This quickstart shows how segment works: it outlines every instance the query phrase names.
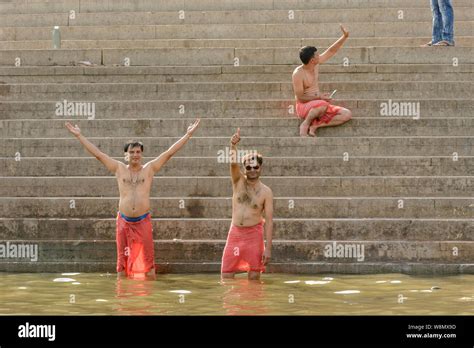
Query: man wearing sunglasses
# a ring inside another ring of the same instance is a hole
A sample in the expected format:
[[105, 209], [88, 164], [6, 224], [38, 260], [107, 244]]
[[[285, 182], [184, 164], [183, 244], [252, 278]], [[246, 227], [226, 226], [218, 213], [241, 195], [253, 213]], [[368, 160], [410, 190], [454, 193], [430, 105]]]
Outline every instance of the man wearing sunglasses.
[[[258, 280], [271, 258], [273, 223], [273, 194], [271, 189], [260, 181], [263, 159], [260, 154], [253, 152], [242, 157], [243, 173], [242, 173], [236, 160], [231, 161], [230, 169], [233, 189], [232, 204], [232, 221], [223, 253], [221, 271], [222, 278], [233, 278], [236, 272], [248, 272], [249, 280]], [[237, 150], [236, 144], [240, 141], [240, 127], [231, 139], [231, 152], [236, 158]], [[264, 241], [264, 233], [267, 243], [265, 248]]]

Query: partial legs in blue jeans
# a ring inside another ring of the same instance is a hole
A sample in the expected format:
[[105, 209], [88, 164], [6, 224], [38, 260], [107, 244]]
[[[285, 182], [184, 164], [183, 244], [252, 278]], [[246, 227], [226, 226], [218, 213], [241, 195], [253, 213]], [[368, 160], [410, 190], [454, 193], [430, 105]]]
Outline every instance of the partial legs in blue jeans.
[[432, 38], [432, 45], [441, 41], [446, 41], [451, 44], [454, 44], [454, 13], [452, 5], [450, 0], [431, 0], [431, 7], [433, 19]]

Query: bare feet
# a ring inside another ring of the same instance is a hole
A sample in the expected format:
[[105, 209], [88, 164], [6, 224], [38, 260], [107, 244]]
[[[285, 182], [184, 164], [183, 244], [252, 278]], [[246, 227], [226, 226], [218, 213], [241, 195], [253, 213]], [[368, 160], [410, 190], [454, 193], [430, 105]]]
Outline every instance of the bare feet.
[[309, 129], [309, 133], [308, 134], [313, 137], [316, 137], [316, 131], [318, 127], [311, 126]]
[[308, 135], [308, 131], [309, 127], [304, 121], [300, 126], [300, 136], [305, 137], [309, 136]]
[[425, 44], [419, 46], [421, 47], [429, 47], [433, 46], [433, 42], [431, 41]]

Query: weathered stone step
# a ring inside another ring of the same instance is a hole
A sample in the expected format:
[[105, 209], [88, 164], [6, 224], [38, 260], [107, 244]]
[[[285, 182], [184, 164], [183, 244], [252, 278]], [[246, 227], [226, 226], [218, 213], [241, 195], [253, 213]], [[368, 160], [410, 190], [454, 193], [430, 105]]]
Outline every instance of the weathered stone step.
[[[222, 48], [248, 48], [271, 47], [286, 47], [290, 50], [296, 50], [305, 45], [317, 45], [319, 50], [323, 50], [333, 44], [336, 38], [324, 38], [320, 37], [310, 38], [307, 37], [302, 39], [294, 38], [289, 38], [233, 39], [169, 39], [105, 40], [62, 40], [61, 45], [62, 49], [101, 49], [105, 48], [114, 49], [149, 48], [203, 48], [207, 47]], [[427, 42], [427, 35], [419, 37], [353, 37], [343, 45], [346, 47], [370, 47], [374, 46], [391, 47], [417, 47]], [[44, 40], [0, 41], [0, 50], [26, 50], [39, 49], [44, 50], [53, 48], [51, 39]], [[474, 37], [456, 35], [456, 47], [474, 47]]]
[[[273, 239], [272, 258], [273, 262], [325, 262], [330, 263], [363, 262], [431, 262], [459, 264], [472, 262], [474, 255], [474, 242], [466, 241], [362, 241], [307, 240], [297, 241]], [[98, 240], [72, 240], [68, 241], [44, 240], [30, 240], [26, 243], [38, 245], [38, 261], [73, 262], [84, 262], [111, 260], [116, 259], [116, 241]], [[155, 259], [159, 262], [197, 262], [220, 262], [226, 240], [179, 240], [175, 241], [159, 240], [155, 243]], [[329, 247], [336, 252], [339, 245], [350, 250], [346, 251], [348, 257], [337, 257], [337, 254], [329, 254]], [[0, 263], [16, 261], [24, 261], [20, 258], [2, 258]], [[32, 262], [28, 259], [23, 262]], [[21, 243], [18, 239], [15, 243]]]
[[[190, 83], [225, 82], [246, 82], [251, 83], [256, 81], [263, 82], [287, 82], [291, 80], [291, 73], [274, 73], [252, 74], [247, 73], [213, 74], [169, 74], [141, 75], [131, 74], [109, 75], [94, 75], [90, 74], [78, 75], [15, 75], [1, 76], [0, 72], [2, 82], [9, 84], [42, 83], [142, 83], [155, 83], [186, 82]], [[456, 81], [474, 81], [474, 73], [465, 72], [447, 73], [437, 73], [417, 73], [413, 74], [399, 73], [327, 73], [320, 75], [320, 82], [331, 82], [340, 81], [343, 83], [349, 81], [389, 81], [393, 82], [402, 81], [420, 81], [424, 82], [435, 81], [449, 82]]]
[[[162, 118], [174, 118], [181, 119], [185, 117], [216, 118], [241, 118], [256, 117], [260, 118], [289, 117], [296, 119], [294, 99], [281, 99], [279, 100], [181, 100], [163, 101], [151, 100], [125, 101], [121, 100], [107, 101], [88, 101], [94, 102], [95, 110], [95, 119], [114, 119], [136, 117], [151, 119]], [[426, 117], [434, 118], [471, 117], [474, 113], [474, 103], [471, 98], [463, 99], [395, 99], [391, 101], [393, 106], [395, 101], [400, 106], [408, 107], [412, 103], [419, 103], [422, 119]], [[57, 119], [61, 116], [56, 115], [57, 103], [65, 103], [61, 101], [0, 101], [0, 110], [3, 119]], [[354, 118], [365, 117], [381, 117], [382, 104], [390, 101], [386, 99], [373, 100], [341, 99], [335, 99], [334, 103], [347, 108], [351, 110]], [[76, 101], [66, 99], [66, 103], [84, 102], [86, 100]], [[84, 120], [89, 117], [81, 117], [78, 113], [77, 121]]]
[[[265, 24], [326, 23], [336, 24], [343, 23], [347, 25], [358, 22], [370, 23], [377, 22], [426, 22], [432, 20], [431, 11], [420, 8], [375, 8], [353, 9], [349, 11], [341, 11], [341, 9], [297, 10], [290, 12], [286, 10], [239, 10], [217, 11], [187, 11], [183, 13], [175, 12], [140, 12], [84, 13], [80, 12], [75, 14], [74, 18], [69, 18], [69, 13], [23, 14], [6, 14], [0, 15], [0, 22], [2, 27], [51, 27], [57, 25], [62, 27], [71, 26], [155, 25], [179, 25], [202, 24]], [[474, 7], [460, 7], [456, 6], [456, 21], [463, 21], [474, 20]]]
[[[264, 183], [271, 187], [275, 196], [294, 197], [319, 197], [388, 196], [465, 197], [472, 197], [473, 176], [443, 176], [385, 177], [319, 177], [315, 176], [295, 177], [262, 177]], [[119, 194], [115, 177], [3, 177], [0, 183], [0, 196], [13, 197], [28, 197], [32, 196], [43, 197], [115, 197]], [[176, 197], [180, 198], [191, 197], [216, 197], [231, 196], [232, 190], [229, 177], [157, 177], [151, 191], [151, 196]]]
[[[419, 108], [409, 106], [407, 117], [400, 117], [382, 116], [378, 118], [355, 118], [341, 127], [330, 127], [319, 129], [318, 136], [407, 136], [428, 135], [441, 136], [447, 134], [455, 136], [468, 136], [473, 134], [474, 128], [474, 117], [429, 118], [421, 114]], [[137, 134], [148, 137], [166, 137], [182, 135], [194, 119], [156, 119], [152, 120], [136, 119], [116, 119], [112, 120], [96, 120], [92, 122], [81, 122], [81, 131], [91, 137], [104, 136], [117, 136], [122, 137]], [[238, 126], [247, 136], [258, 137], [264, 137], [269, 134], [275, 137], [280, 137], [298, 136], [300, 121], [294, 117], [284, 118], [234, 118], [214, 119], [204, 118], [200, 123], [199, 136], [220, 136], [233, 133]], [[0, 137], [51, 137], [64, 134], [66, 120], [77, 124], [77, 117], [66, 116], [62, 119], [56, 120], [6, 120], [0, 121]], [[88, 114], [92, 109], [85, 109], [85, 118], [95, 117], [95, 113]]]
[[[471, 219], [474, 215], [474, 202], [472, 198], [463, 197], [389, 197], [307, 197], [275, 196], [275, 218], [284, 219], [302, 219], [316, 218], [323, 219], [372, 218], [390, 218], [423, 219], [431, 218], [444, 219]], [[55, 218], [60, 219], [107, 218], [116, 217], [118, 208], [118, 198], [114, 197], [102, 198], [66, 197], [7, 197], [0, 199], [3, 205], [1, 216], [7, 218]], [[183, 197], [170, 198], [164, 197], [151, 197], [152, 214], [153, 218], [182, 219], [197, 218], [217, 219], [231, 218], [231, 197]], [[463, 229], [472, 231], [474, 224], [471, 220]], [[197, 235], [208, 235], [205, 229]], [[470, 240], [470, 237], [464, 236], [455, 239], [463, 239]], [[102, 228], [103, 224], [99, 221], [96, 228]], [[299, 226], [296, 220], [294, 226]], [[458, 230], [459, 234], [464, 230]], [[293, 222], [289, 221], [288, 226]]]
[[[12, 2], [0, 2], [0, 13], [50, 13], [67, 12], [74, 10], [79, 13], [96, 12], [127, 12], [148, 11], [152, 12], [163, 11], [196, 11], [251, 10], [303, 10], [326, 9], [337, 9], [341, 11], [351, 9], [388, 8], [417, 8], [421, 11], [430, 11], [424, 0], [361, 0], [356, 2], [344, 0], [309, 0], [304, 1], [298, 0], [294, 1], [252, 0], [233, 1], [227, 0], [189, 0], [163, 1], [137, 0], [132, 2], [126, 1], [106, 0], [98, 2], [90, 0], [56, 0], [45, 2], [33, 2], [26, 0], [16, 0]], [[456, 0], [456, 6], [463, 7], [468, 7], [472, 6], [471, 0]]]
[[[88, 26], [61, 26], [61, 39], [68, 40], [131, 40], [135, 38], [140, 40], [159, 39], [228, 39], [232, 38], [245, 39], [272, 38], [293, 38], [338, 37], [342, 34], [338, 23], [327, 23], [293, 24], [289, 19], [286, 23], [276, 24], [197, 24], [175, 25], [110, 25]], [[422, 22], [409, 22], [405, 21], [391, 22], [358, 22], [348, 24], [347, 28], [350, 32], [351, 37], [377, 37], [424, 36], [430, 34], [431, 20]], [[45, 27], [3, 27], [0, 33], [0, 41], [43, 40], [51, 39], [51, 26]], [[472, 29], [474, 18], [466, 21], [456, 20], [456, 34], [463, 36], [473, 36]]]
[[[48, 100], [57, 102], [64, 99], [71, 100], [127, 100], [158, 99], [162, 100], [217, 99], [285, 99], [293, 97], [293, 88], [291, 82], [227, 82], [221, 83], [101, 83], [81, 84], [77, 83], [67, 84], [10, 84], [0, 85], [0, 100]], [[360, 99], [387, 98], [393, 99], [400, 98], [434, 98], [442, 93], [443, 98], [466, 98], [471, 96], [474, 91], [474, 83], [470, 81], [460, 82], [402, 82], [320, 82], [320, 88], [323, 92], [338, 89], [338, 98]]]
[[[81, 61], [89, 61], [96, 64], [113, 66], [118, 65], [143, 66], [170, 65], [174, 66], [201, 65], [222, 65], [233, 66], [238, 63], [240, 65], [282, 65], [300, 64], [297, 47], [293, 49], [283, 48], [150, 48], [136, 48], [132, 49], [85, 49], [73, 50], [69, 49], [45, 50], [0, 50], [0, 66], [15, 66], [18, 57], [22, 66], [72, 66]], [[355, 64], [444, 64], [448, 65], [473, 64], [474, 58], [471, 47], [434, 47], [430, 48], [412, 47], [367, 47], [351, 48], [347, 47], [340, 50], [337, 57], [325, 63], [330, 65]], [[108, 27], [106, 31], [112, 31]]]
[[[265, 175], [274, 176], [304, 176], [309, 174], [319, 176], [354, 176], [398, 176], [409, 176], [474, 175], [474, 157], [459, 157], [453, 161], [453, 156], [411, 157], [402, 156], [398, 157], [349, 157], [349, 163], [345, 162], [342, 156], [332, 157], [292, 157], [265, 157]], [[0, 176], [109, 176], [108, 170], [96, 159], [92, 157], [55, 157], [21, 157], [19, 162], [12, 158], [0, 158]], [[212, 157], [181, 157], [177, 154], [173, 157], [155, 176], [177, 176], [193, 174], [199, 176], [224, 176], [229, 174], [229, 167], [227, 163], [219, 163], [216, 156]], [[154, 157], [143, 157], [143, 163], [150, 161]], [[123, 161], [123, 157], [115, 157], [118, 161]]]
[[[287, 156], [338, 156], [343, 157], [346, 152], [348, 159], [353, 156], [452, 156], [454, 161], [459, 156], [474, 156], [474, 137], [461, 136], [395, 137], [322, 137], [312, 138], [290, 137], [286, 138], [278, 137], [267, 137], [263, 138], [245, 137], [245, 133], [241, 133], [243, 140], [239, 148], [242, 152], [249, 151], [259, 151], [264, 157]], [[14, 158], [19, 157], [85, 157], [87, 153], [79, 142], [65, 129], [65, 137], [45, 138], [0, 138], [0, 157]], [[180, 156], [202, 156], [219, 158], [225, 160], [229, 155], [229, 141], [231, 134], [225, 137], [202, 137], [194, 136], [184, 148], [180, 150]], [[123, 156], [123, 145], [135, 135], [125, 138], [118, 138], [90, 137], [89, 140], [110, 156]], [[140, 136], [139, 139], [143, 141], [146, 155], [152, 154], [157, 156], [171, 146], [179, 138], [151, 138]]]
[[[423, 262], [352, 262], [339, 263], [317, 262], [274, 262], [267, 266], [266, 273], [316, 274], [365, 274], [388, 273], [398, 273], [418, 275], [435, 275], [474, 274], [474, 264], [470, 263], [465, 263], [455, 264]], [[116, 271], [116, 265], [114, 261], [80, 262], [47, 262], [12, 262], [9, 261], [0, 263], [0, 271], [9, 272], [47, 272], [52, 273], [75, 272], [108, 272], [113, 276]], [[220, 266], [220, 262], [157, 262], [158, 268], [158, 273], [216, 273], [216, 279], [219, 279]]]
[[[450, 241], [473, 241], [474, 237], [472, 219], [457, 219], [381, 218], [338, 218], [290, 219], [274, 218], [274, 236], [280, 239], [290, 240], [307, 239], [338, 240], [395, 240], [418, 241], [429, 240]], [[66, 240], [116, 240], [115, 219], [111, 218], [103, 219], [95, 218], [30, 218], [24, 219], [16, 218], [0, 218], [0, 240], [30, 239], [39, 240], [47, 239]], [[231, 219], [195, 219], [181, 218], [177, 219], [161, 218], [152, 220], [154, 239], [168, 240], [179, 239], [187, 239], [191, 236], [196, 239], [226, 239]]]
[[[144, 75], [171, 76], [205, 75], [238, 74], [243, 75], [247, 74], [251, 76], [267, 74], [273, 75], [286, 74], [291, 77], [295, 65], [258, 65], [236, 66], [198, 66], [194, 65], [184, 66], [158, 66], [95, 66], [91, 67], [73, 66], [38, 66], [0, 67], [0, 75], [4, 78], [8, 76], [36, 76], [91, 75], [97, 77], [111, 75], [130, 75], [140, 77]], [[474, 73], [474, 64], [461, 64], [456, 66], [441, 64], [375, 64], [354, 64], [346, 66], [324, 64], [320, 66], [320, 78], [329, 77], [336, 75], [351, 76], [356, 73], [363, 74], [375, 73], [380, 75], [387, 74], [406, 74], [410, 76], [417, 74], [437, 73], [442, 78], [448, 74], [457, 74]]]

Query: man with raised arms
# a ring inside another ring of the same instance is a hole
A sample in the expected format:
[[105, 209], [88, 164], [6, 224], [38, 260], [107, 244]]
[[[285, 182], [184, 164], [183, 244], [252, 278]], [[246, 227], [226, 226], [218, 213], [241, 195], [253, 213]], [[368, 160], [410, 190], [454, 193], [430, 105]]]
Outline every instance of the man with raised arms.
[[110, 157], [101, 151], [81, 134], [81, 130], [77, 125], [73, 126], [66, 122], [67, 129], [78, 139], [85, 149], [102, 162], [109, 171], [114, 174], [117, 180], [120, 195], [119, 208], [116, 224], [117, 258], [116, 270], [119, 276], [125, 276], [136, 279], [155, 278], [154, 248], [150, 208], [150, 193], [154, 176], [169, 159], [186, 144], [198, 126], [201, 119], [198, 119], [188, 127], [186, 134], [158, 157], [142, 165], [143, 143], [136, 141], [127, 142], [124, 147], [124, 152], [129, 163], [127, 165]]

